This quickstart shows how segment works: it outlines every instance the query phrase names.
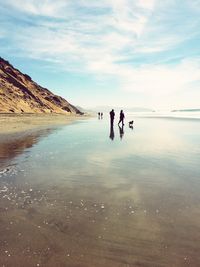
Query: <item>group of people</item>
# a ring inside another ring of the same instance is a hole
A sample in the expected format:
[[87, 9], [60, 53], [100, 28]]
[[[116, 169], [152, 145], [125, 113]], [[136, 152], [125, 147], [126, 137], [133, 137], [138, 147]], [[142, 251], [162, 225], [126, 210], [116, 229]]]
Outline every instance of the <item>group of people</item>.
[[[122, 111], [121, 109], [120, 114], [118, 125], [121, 123], [123, 127], [124, 124], [124, 122], [125, 116], [123, 110]], [[110, 112], [110, 121], [112, 127], [114, 123], [115, 113], [113, 108]]]
[[[121, 110], [119, 116], [118, 127], [119, 125], [119, 134], [121, 139], [123, 138], [124, 132], [124, 122], [125, 116], [123, 110]], [[114, 140], [114, 125], [115, 113], [114, 109], [112, 109], [109, 114], [110, 114], [110, 139]], [[98, 112], [98, 118], [101, 119], [103, 118], [103, 114], [102, 112]], [[130, 121], [129, 124], [129, 128], [133, 129], [133, 121]]]
[[[120, 111], [118, 126], [119, 126], [119, 131], [120, 137], [122, 140], [124, 133], [124, 122], [125, 116], [123, 110]], [[113, 108], [110, 112], [110, 139], [113, 140], [114, 138], [114, 129], [113, 124], [114, 126], [115, 113]]]
[[103, 112], [98, 112], [98, 119], [103, 119]]

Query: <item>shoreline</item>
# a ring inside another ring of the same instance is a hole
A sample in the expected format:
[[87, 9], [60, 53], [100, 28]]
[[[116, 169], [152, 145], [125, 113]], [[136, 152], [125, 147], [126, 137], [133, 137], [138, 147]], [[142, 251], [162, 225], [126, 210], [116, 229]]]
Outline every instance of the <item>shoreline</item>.
[[0, 113], [0, 137], [9, 134], [16, 134], [39, 129], [43, 129], [50, 126], [50, 127], [66, 125], [76, 120], [89, 118], [91, 116], [77, 115], [72, 114], [74, 115], [52, 114], [42, 114], [30, 113], [16, 114]]

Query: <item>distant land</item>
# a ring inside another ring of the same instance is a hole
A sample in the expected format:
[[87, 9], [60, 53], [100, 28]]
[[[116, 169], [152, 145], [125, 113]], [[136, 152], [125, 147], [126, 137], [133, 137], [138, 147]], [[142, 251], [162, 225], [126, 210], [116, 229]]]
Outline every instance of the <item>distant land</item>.
[[108, 112], [112, 110], [113, 108], [116, 111], [124, 110], [122, 111], [126, 112], [155, 112], [155, 110], [149, 108], [137, 107], [129, 107], [123, 106], [125, 107], [109, 106], [96, 106], [98, 107], [90, 108], [90, 110], [97, 112]]
[[97, 112], [91, 109], [84, 108], [80, 106], [76, 106], [76, 107], [78, 110], [86, 115], [88, 114], [91, 115], [95, 115], [93, 114]]
[[44, 113], [73, 114], [83, 114], [80, 110], [63, 98], [54, 94], [47, 89], [39, 85], [31, 79], [31, 77], [26, 74], [24, 74], [17, 69], [12, 66], [9, 62], [0, 57], [0, 113]]
[[200, 109], [196, 108], [197, 109], [185, 109], [175, 110], [170, 111], [172, 112], [200, 112]]

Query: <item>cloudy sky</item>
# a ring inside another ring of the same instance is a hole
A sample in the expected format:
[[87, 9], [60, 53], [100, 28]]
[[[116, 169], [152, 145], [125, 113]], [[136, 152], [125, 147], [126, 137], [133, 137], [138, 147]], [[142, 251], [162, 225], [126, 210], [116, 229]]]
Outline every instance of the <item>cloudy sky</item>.
[[22, 71], [28, 74], [41, 85], [64, 97], [74, 104], [86, 107], [90, 107], [100, 105], [138, 107], [147, 107], [157, 109], [192, 108], [200, 108], [200, 0], [53, 0], [0, 0], [0, 55]]

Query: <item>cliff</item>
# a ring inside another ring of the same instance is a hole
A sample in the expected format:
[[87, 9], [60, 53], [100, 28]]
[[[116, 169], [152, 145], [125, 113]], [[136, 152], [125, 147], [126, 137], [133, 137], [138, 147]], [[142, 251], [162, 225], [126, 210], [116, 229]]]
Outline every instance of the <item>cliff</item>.
[[0, 113], [59, 113], [66, 114], [83, 114], [78, 109], [63, 98], [59, 96], [55, 95], [47, 89], [39, 85], [35, 82], [26, 74], [21, 73], [20, 71], [15, 68], [7, 61], [0, 57]]

